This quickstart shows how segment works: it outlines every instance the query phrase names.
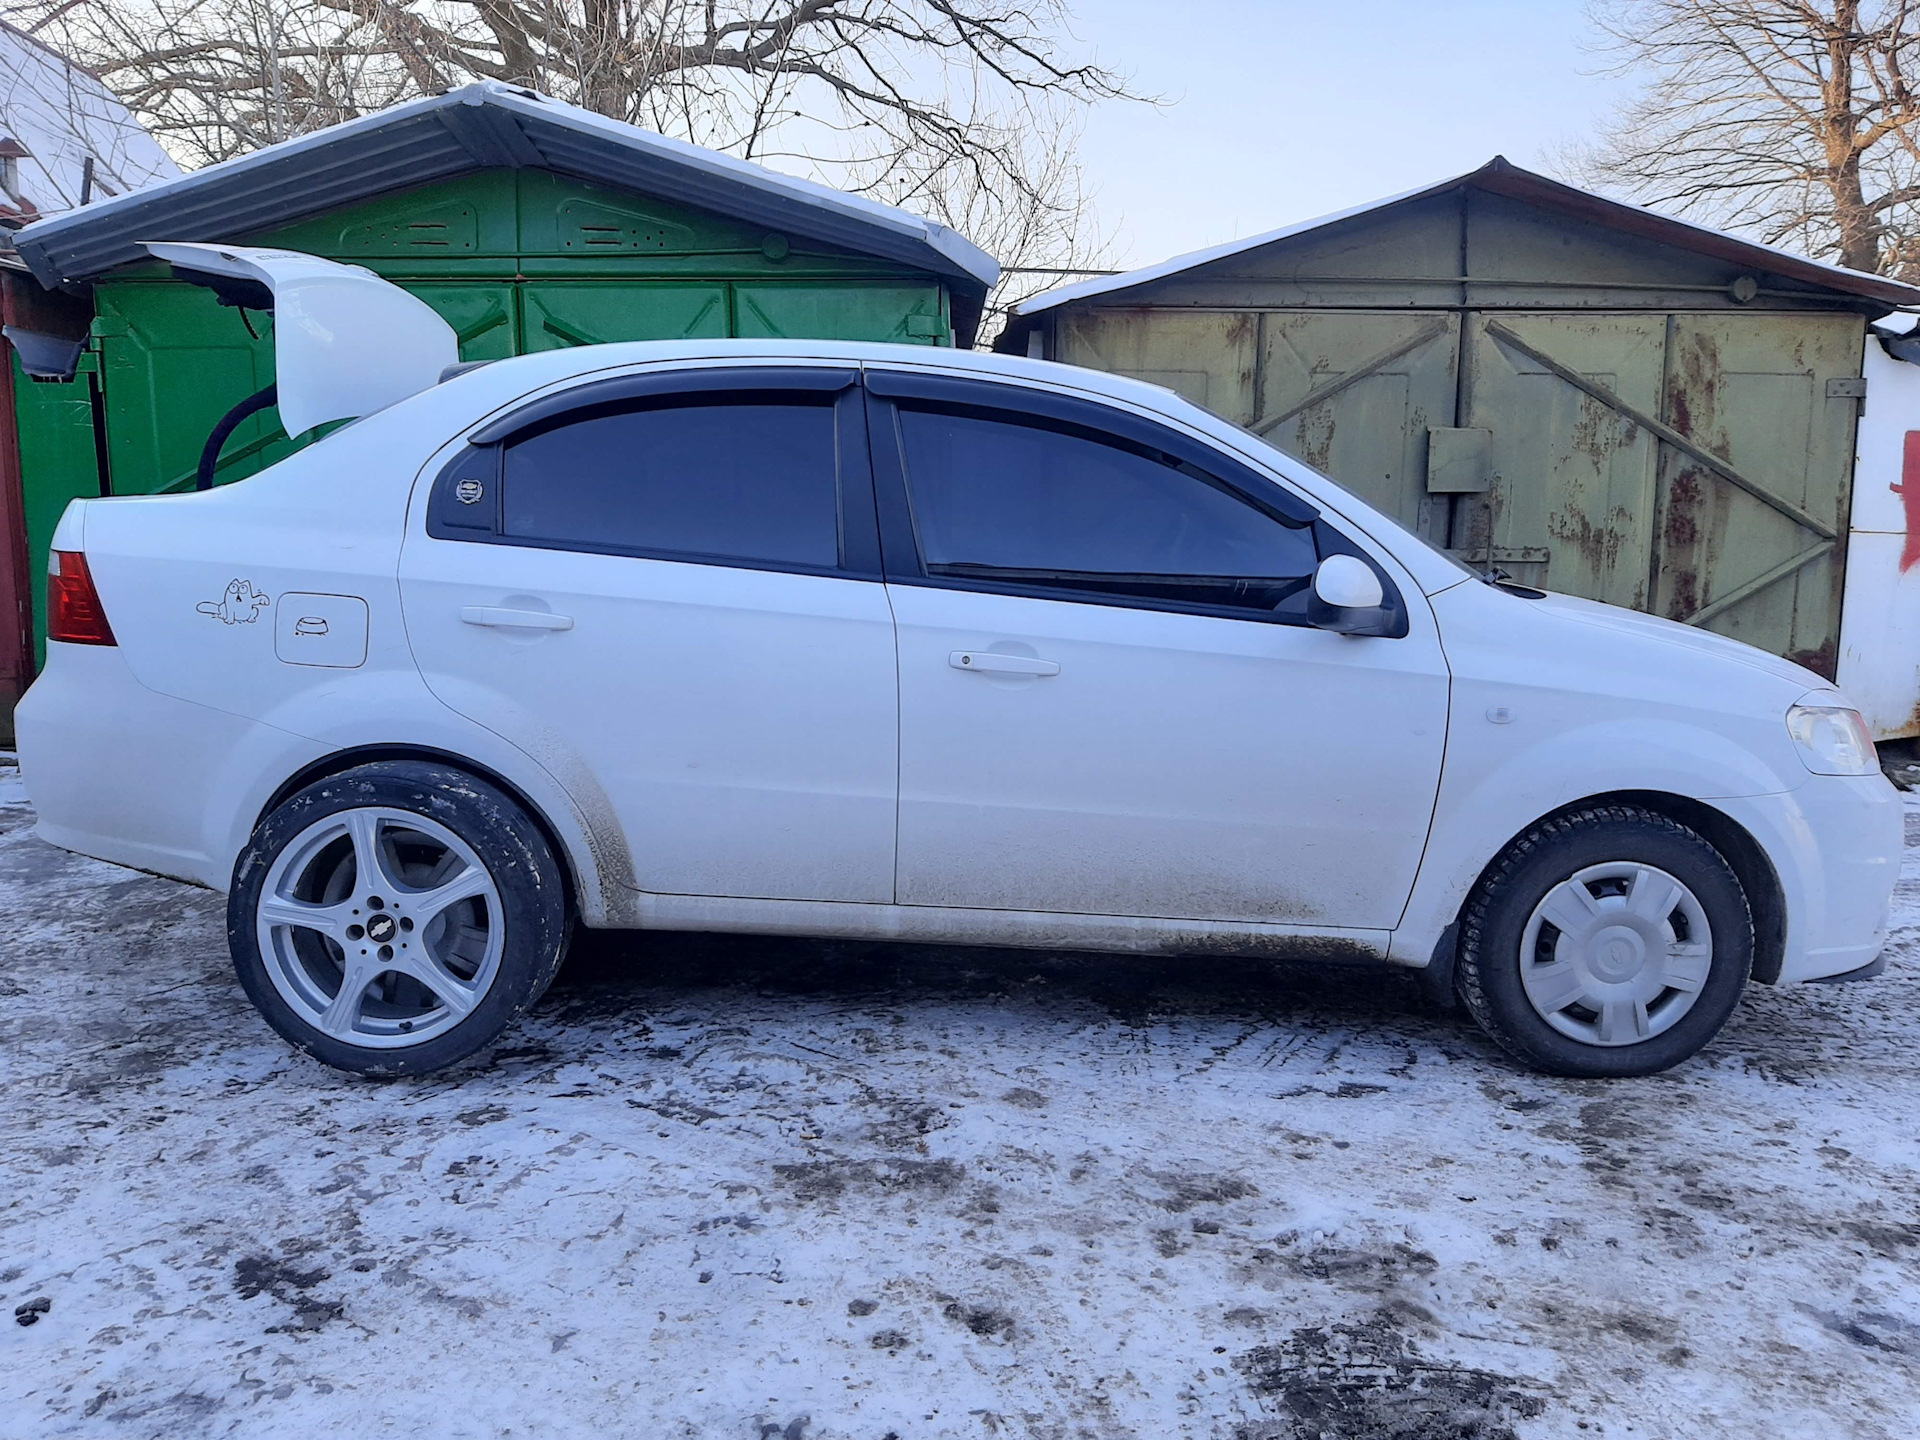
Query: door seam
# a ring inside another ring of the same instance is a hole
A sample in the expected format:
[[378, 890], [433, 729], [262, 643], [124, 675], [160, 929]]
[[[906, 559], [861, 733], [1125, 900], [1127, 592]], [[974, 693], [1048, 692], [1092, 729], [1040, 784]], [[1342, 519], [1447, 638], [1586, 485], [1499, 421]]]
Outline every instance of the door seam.
[[881, 588], [887, 604], [893, 633], [895, 656], [895, 677], [894, 700], [896, 737], [895, 746], [895, 820], [893, 828], [893, 859], [890, 903], [898, 905], [900, 890], [900, 841], [902, 816], [903, 758], [904, 739], [902, 717], [902, 699], [903, 685], [900, 647], [901, 643], [900, 626], [892, 600], [890, 583], [883, 582]]

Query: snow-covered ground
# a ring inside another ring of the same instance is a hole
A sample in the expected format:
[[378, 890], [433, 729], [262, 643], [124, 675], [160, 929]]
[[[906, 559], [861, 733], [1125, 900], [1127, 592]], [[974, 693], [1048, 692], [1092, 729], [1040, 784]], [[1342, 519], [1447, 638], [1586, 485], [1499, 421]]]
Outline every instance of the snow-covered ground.
[[1726, 1036], [1678, 1074], [1606, 1085], [1522, 1074], [1460, 1020], [1428, 1010], [1401, 977], [1076, 956], [673, 937], [586, 946], [534, 1017], [484, 1066], [410, 1083], [353, 1081], [290, 1053], [252, 1013], [229, 973], [217, 896], [57, 852], [27, 836], [32, 811], [0, 770], [0, 1304], [49, 1303], [33, 1325], [0, 1324], [0, 1434], [712, 1437], [749, 1440], [915, 1440], [938, 1437], [1488, 1440], [1500, 1436], [1907, 1437], [1920, 1430], [1920, 1065], [1920, 850], [1910, 851], [1893, 969], [1874, 984], [1752, 992]]

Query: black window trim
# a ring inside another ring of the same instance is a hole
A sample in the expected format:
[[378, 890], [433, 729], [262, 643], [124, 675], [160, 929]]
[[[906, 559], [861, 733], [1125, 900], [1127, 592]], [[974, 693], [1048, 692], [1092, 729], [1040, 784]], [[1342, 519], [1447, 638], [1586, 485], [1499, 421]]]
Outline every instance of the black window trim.
[[[923, 400], [938, 408], [1000, 413], [1012, 421], [1095, 432], [1155, 451], [1206, 473], [1208, 482], [1283, 523], [1311, 529], [1320, 560], [1334, 553], [1352, 554], [1370, 566], [1379, 578], [1392, 624], [1384, 638], [1402, 638], [1411, 631], [1407, 608], [1398, 584], [1375, 559], [1326, 520], [1314, 506], [1226, 453], [1115, 407], [1052, 392], [982, 380], [869, 368], [865, 373], [871, 461], [887, 583], [1235, 620], [1316, 629], [1305, 615], [1265, 613], [1247, 608], [927, 573], [919, 547], [906, 480], [905, 443], [898, 423], [899, 401]], [[1282, 519], [1282, 505], [1299, 519]]]
[[[875, 506], [869, 436], [857, 370], [846, 367], [732, 366], [611, 377], [563, 389], [483, 425], [439, 472], [428, 493], [426, 531], [434, 539], [782, 573], [875, 581], [884, 579]], [[506, 443], [530, 430], [554, 428], [586, 413], [648, 408], [679, 396], [767, 396], [789, 391], [831, 403], [834, 415], [840, 561], [835, 565], [712, 554], [661, 547], [632, 547], [606, 543], [526, 538], [504, 534], [502, 470]], [[444, 518], [458, 512], [448, 502], [452, 486], [461, 478], [476, 478], [476, 470], [493, 478], [485, 525], [462, 525]]]

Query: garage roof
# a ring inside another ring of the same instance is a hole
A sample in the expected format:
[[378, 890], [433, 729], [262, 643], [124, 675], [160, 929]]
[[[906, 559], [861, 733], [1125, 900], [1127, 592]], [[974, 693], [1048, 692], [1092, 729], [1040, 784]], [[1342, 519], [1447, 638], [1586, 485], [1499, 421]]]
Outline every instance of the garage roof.
[[912, 214], [605, 117], [525, 89], [485, 81], [362, 117], [25, 227], [15, 237], [19, 254], [48, 287], [81, 283], [146, 256], [142, 241], [225, 241], [375, 196], [482, 168], [530, 167], [636, 190], [941, 275], [953, 283], [959, 343], [968, 344], [986, 293], [999, 276], [994, 259], [955, 231]]
[[1025, 331], [1024, 319], [1067, 304], [1100, 296], [1114, 302], [1127, 291], [1230, 257], [1465, 186], [1507, 196], [1571, 218], [1695, 252], [1776, 276], [1897, 306], [1920, 306], [1920, 287], [1810, 259], [1634, 205], [1612, 200], [1519, 167], [1499, 155], [1478, 169], [1387, 198], [1241, 240], [1186, 254], [1138, 270], [1076, 282], [1030, 298], [1012, 306], [1008, 334]]

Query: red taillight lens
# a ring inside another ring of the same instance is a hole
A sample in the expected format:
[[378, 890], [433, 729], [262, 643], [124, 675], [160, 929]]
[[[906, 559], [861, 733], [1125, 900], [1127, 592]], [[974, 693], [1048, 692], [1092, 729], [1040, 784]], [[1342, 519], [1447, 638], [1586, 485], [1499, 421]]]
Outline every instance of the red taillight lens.
[[56, 550], [51, 553], [48, 577], [47, 635], [49, 640], [71, 643], [113, 646], [116, 642], [82, 552]]

